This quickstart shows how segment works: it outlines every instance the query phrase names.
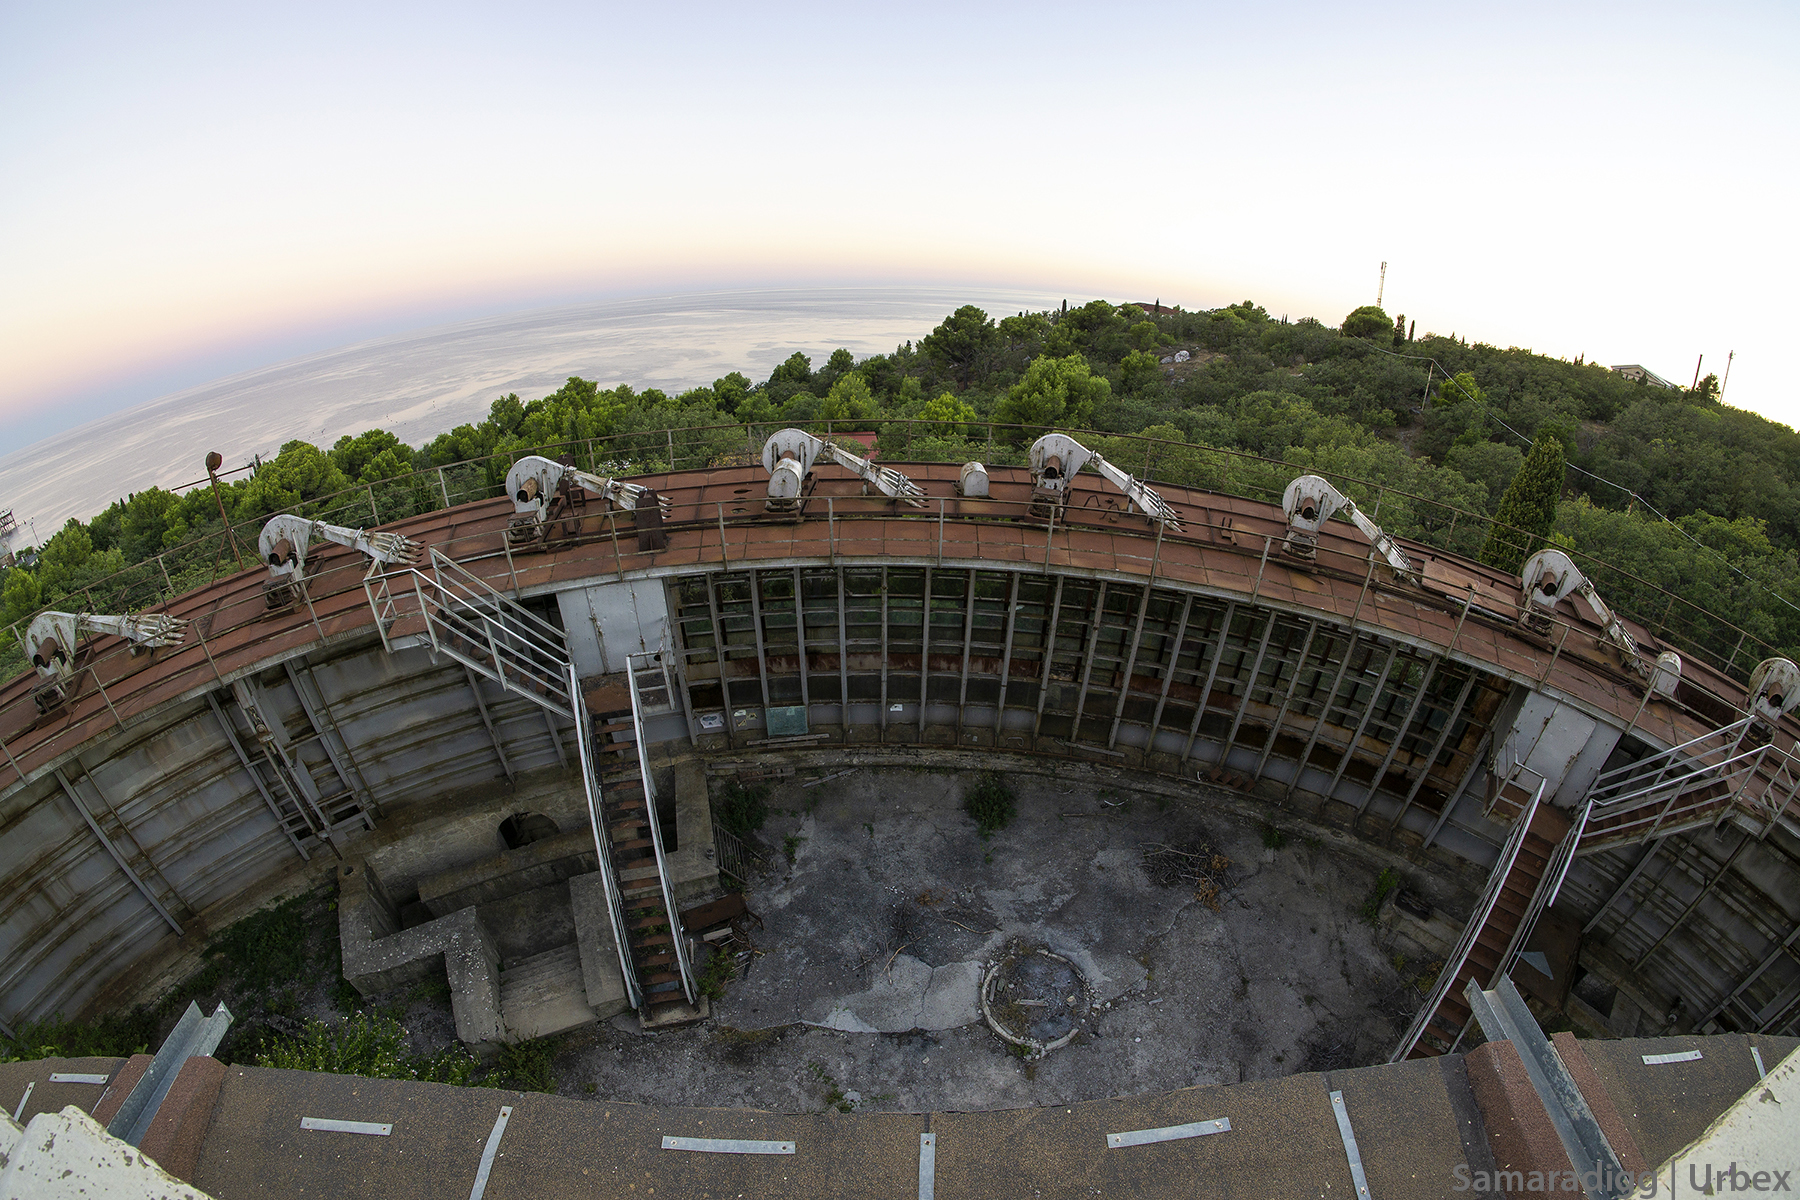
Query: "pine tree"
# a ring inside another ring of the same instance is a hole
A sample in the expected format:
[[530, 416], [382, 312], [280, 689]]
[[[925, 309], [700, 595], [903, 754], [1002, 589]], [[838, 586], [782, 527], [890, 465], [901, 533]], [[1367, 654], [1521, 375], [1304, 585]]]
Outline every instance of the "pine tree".
[[1565, 450], [1560, 440], [1546, 433], [1541, 433], [1501, 499], [1486, 541], [1479, 555], [1481, 561], [1502, 570], [1517, 574], [1529, 556], [1544, 545], [1546, 537], [1553, 527], [1564, 476]]

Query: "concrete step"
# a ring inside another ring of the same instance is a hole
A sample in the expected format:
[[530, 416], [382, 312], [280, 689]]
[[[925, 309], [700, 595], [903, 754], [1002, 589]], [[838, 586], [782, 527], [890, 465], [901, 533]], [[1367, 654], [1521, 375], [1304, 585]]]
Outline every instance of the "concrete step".
[[501, 1017], [510, 1037], [520, 1041], [548, 1035], [595, 1022], [598, 1018], [587, 1002], [578, 945], [570, 944], [519, 960], [500, 974]]

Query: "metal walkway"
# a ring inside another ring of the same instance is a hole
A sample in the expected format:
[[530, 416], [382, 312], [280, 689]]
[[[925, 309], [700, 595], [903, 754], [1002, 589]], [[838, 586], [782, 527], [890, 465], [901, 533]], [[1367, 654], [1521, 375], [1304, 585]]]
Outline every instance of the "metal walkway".
[[412, 567], [366, 577], [364, 588], [386, 651], [422, 646], [453, 659], [468, 670], [575, 724], [582, 776], [613, 933], [628, 999], [648, 1022], [676, 1006], [694, 1006], [699, 997], [664, 853], [654, 783], [643, 734], [644, 711], [667, 704], [670, 688], [658, 654], [631, 656], [624, 687], [594, 689], [592, 706], [585, 696], [563, 632], [432, 548], [428, 571]]

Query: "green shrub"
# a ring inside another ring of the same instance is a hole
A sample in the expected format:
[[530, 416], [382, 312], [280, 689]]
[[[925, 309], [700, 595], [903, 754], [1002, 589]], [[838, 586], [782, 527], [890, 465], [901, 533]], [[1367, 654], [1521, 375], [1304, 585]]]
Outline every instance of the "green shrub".
[[714, 815], [721, 828], [743, 840], [764, 826], [768, 813], [766, 799], [769, 789], [765, 784], [746, 788], [737, 779], [725, 782], [718, 799], [714, 802]]
[[1264, 823], [1261, 828], [1262, 844], [1269, 850], [1280, 850], [1287, 844], [1288, 838], [1285, 832], [1269, 824]]
[[698, 981], [700, 991], [713, 1001], [719, 1000], [724, 996], [725, 985], [735, 977], [735, 968], [732, 955], [723, 949], [715, 949]]
[[557, 1085], [552, 1062], [561, 1039], [550, 1037], [501, 1046], [495, 1066], [481, 1082], [481, 1086], [507, 1088], [522, 1091], [556, 1093]]
[[985, 771], [964, 796], [964, 809], [976, 823], [980, 837], [986, 841], [993, 833], [1009, 824], [1018, 811], [1016, 797], [1001, 773]]
[[125, 1014], [108, 1015], [91, 1022], [66, 1021], [60, 1016], [19, 1025], [15, 1039], [0, 1038], [0, 1063], [56, 1057], [123, 1057], [150, 1051], [157, 1040], [157, 1027], [154, 1013], [140, 1007]]
[[1387, 897], [1401, 886], [1402, 881], [1398, 873], [1391, 868], [1383, 868], [1378, 875], [1373, 889], [1361, 908], [1360, 913], [1364, 920], [1372, 923], [1377, 920], [1381, 908]]
[[466, 1048], [458, 1044], [432, 1055], [416, 1056], [409, 1052], [404, 1029], [390, 1017], [357, 1013], [339, 1024], [309, 1019], [299, 1034], [274, 1040], [257, 1058], [257, 1066], [351, 1075], [373, 1078], [412, 1079], [458, 1085], [471, 1083], [477, 1064]]

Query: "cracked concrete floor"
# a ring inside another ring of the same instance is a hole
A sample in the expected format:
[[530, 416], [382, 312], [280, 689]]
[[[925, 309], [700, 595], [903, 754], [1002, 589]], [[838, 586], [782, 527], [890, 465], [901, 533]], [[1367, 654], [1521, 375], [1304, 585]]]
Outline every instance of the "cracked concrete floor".
[[[808, 790], [791, 781], [774, 787], [762, 839], [771, 863], [747, 896], [762, 921], [754, 962], [700, 1026], [644, 1036], [631, 1016], [570, 1036], [555, 1060], [564, 1095], [647, 1102], [807, 1111], [837, 1105], [896, 1110], [1007, 1108], [1230, 1082], [1382, 1059], [1400, 1030], [1404, 979], [1357, 911], [1374, 886], [1374, 870], [1322, 843], [1298, 838], [1269, 851], [1259, 827], [1210, 808], [1199, 790], [1189, 803], [1030, 775], [1013, 776], [1019, 814], [985, 843], [960, 807], [967, 773], [865, 768]], [[982, 971], [1013, 941], [1053, 950], [1080, 965], [1100, 1003], [1069, 1045], [1036, 1062], [1020, 1061], [981, 1021], [976, 996]], [[1202, 838], [1232, 860], [1218, 912], [1185, 886], [1159, 887], [1141, 865], [1145, 843], [1179, 844]]]

